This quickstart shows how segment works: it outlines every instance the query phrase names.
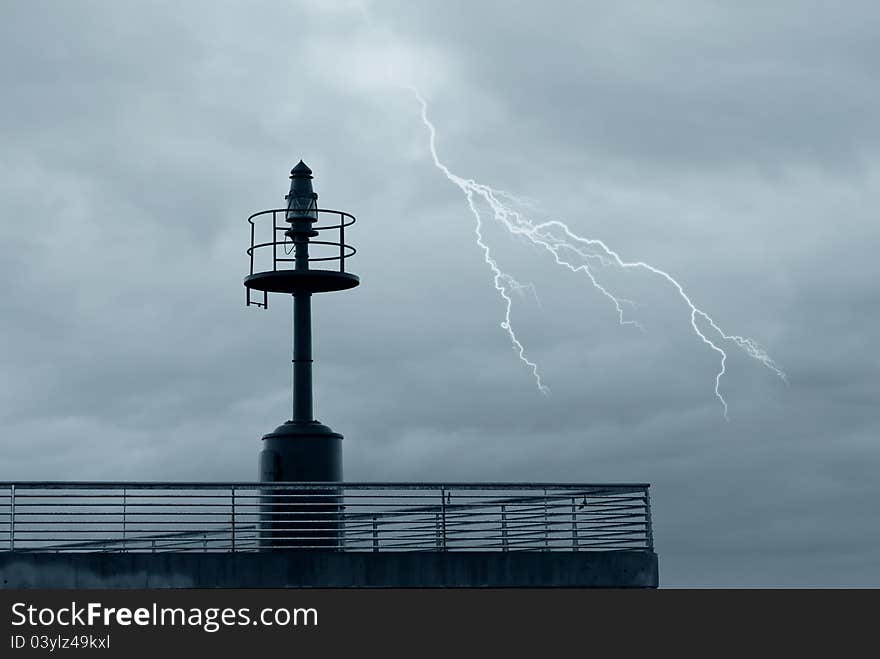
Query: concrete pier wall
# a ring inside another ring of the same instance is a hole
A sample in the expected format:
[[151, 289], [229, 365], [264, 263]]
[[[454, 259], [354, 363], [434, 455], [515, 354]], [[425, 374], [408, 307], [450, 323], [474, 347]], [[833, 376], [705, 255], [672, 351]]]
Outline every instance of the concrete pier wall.
[[654, 588], [658, 586], [657, 554], [647, 551], [570, 552], [351, 552], [308, 550], [252, 553], [42, 553], [10, 552], [0, 553], [0, 588], [40, 588], [124, 589], [129, 588], [265, 588], [342, 587], [365, 588], [450, 587], [549, 587]]

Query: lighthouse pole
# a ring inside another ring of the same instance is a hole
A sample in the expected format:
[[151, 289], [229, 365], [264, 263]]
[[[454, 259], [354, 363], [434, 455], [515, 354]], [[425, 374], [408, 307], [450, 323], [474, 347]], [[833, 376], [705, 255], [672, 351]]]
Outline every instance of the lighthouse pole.
[[[292, 421], [297, 422], [310, 422], [314, 420], [312, 383], [312, 365], [311, 314], [311, 293], [304, 292], [293, 295], [293, 413]], [[299, 262], [299, 248], [297, 248], [297, 266]]]

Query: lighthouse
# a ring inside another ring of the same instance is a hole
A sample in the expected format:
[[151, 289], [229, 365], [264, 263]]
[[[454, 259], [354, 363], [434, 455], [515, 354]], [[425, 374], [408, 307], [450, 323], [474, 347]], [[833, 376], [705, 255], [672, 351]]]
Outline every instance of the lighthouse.
[[[288, 490], [274, 489], [264, 508], [273, 511], [262, 518], [263, 547], [289, 547], [286, 537], [296, 532], [295, 546], [322, 548], [336, 545], [338, 533], [336, 499], [332, 490], [304, 484], [342, 481], [342, 435], [315, 419], [313, 406], [311, 301], [313, 294], [346, 290], [359, 286], [359, 277], [346, 270], [346, 260], [357, 251], [345, 242], [345, 229], [355, 223], [355, 217], [347, 212], [318, 208], [311, 169], [301, 160], [291, 171], [286, 208], [261, 211], [250, 216], [251, 246], [247, 251], [250, 258], [250, 272], [244, 279], [248, 304], [268, 309], [268, 293], [290, 294], [293, 299], [292, 374], [292, 417], [263, 436], [259, 464], [259, 477], [262, 482], [297, 482], [305, 485]], [[270, 239], [258, 243], [255, 238], [258, 228], [271, 230]], [[269, 256], [262, 261], [266, 270], [255, 269], [255, 256]], [[321, 248], [321, 255], [309, 253], [313, 247]]]

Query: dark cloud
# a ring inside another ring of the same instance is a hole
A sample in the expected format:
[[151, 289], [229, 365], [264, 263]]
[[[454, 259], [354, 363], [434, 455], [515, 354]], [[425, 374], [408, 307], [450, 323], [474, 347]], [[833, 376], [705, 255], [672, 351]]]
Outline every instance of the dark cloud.
[[[19, 3], [3, 8], [0, 137], [4, 145], [0, 273], [6, 284], [0, 338], [5, 348], [0, 376], [5, 479], [255, 479], [260, 436], [288, 417], [290, 301], [274, 299], [267, 313], [243, 308], [247, 214], [283, 203], [289, 167], [302, 157], [313, 167], [322, 203], [354, 212], [360, 289], [315, 300], [318, 417], [345, 434], [346, 476], [351, 479], [651, 481], [663, 585], [878, 585], [876, 497], [878, 368], [877, 160], [876, 9], [867, 2], [837, 7], [808, 3], [665, 3], [654, 8], [616, 3], [379, 3], [371, 6], [262, 3]], [[687, 310], [670, 286], [652, 277], [608, 274], [608, 281], [635, 301], [646, 332], [618, 326], [614, 308], [580, 276], [556, 268], [546, 254], [507, 236], [487, 218], [486, 233], [501, 264], [538, 292], [514, 298], [513, 322], [553, 393], [541, 396], [498, 325], [504, 311], [473, 237], [473, 221], [459, 192], [431, 165], [415, 98], [400, 86], [416, 83], [429, 99], [441, 156], [454, 171], [534, 199], [539, 217], [562, 217], [579, 233], [604, 239], [628, 259], [644, 259], [678, 276], [694, 299], [727, 330], [756, 338], [789, 373], [789, 386], [732, 346], [723, 391], [731, 407], [727, 424], [712, 389], [718, 359], [690, 332]]]

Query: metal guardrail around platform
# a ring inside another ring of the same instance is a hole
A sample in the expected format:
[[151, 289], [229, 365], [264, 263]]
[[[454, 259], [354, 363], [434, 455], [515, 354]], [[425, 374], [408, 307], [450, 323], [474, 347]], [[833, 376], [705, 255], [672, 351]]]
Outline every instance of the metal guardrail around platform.
[[[292, 226], [285, 220], [290, 210], [285, 208], [264, 210], [250, 215], [247, 220], [250, 226], [250, 245], [246, 252], [249, 258], [249, 275], [253, 276], [256, 272], [263, 270], [275, 272], [295, 268], [296, 259], [293, 255], [294, 244], [286, 234]], [[346, 273], [346, 261], [357, 253], [356, 248], [345, 242], [345, 230], [356, 222], [356, 218], [348, 212], [321, 208], [311, 208], [310, 212], [316, 219], [316, 223], [308, 228], [323, 240], [309, 239], [308, 247], [322, 251], [319, 255], [312, 255], [307, 258], [308, 263], [318, 263], [329, 266], [341, 273]], [[268, 308], [268, 293], [262, 290], [262, 301], [252, 298], [252, 290], [247, 288], [247, 305]], [[270, 232], [259, 239], [257, 231]]]
[[246, 483], [96, 482], [0, 482], [0, 551], [43, 552], [252, 552], [267, 548], [266, 537], [271, 534], [271, 549], [334, 549], [344, 551], [578, 551], [653, 550], [649, 488], [647, 484], [470, 483]]

